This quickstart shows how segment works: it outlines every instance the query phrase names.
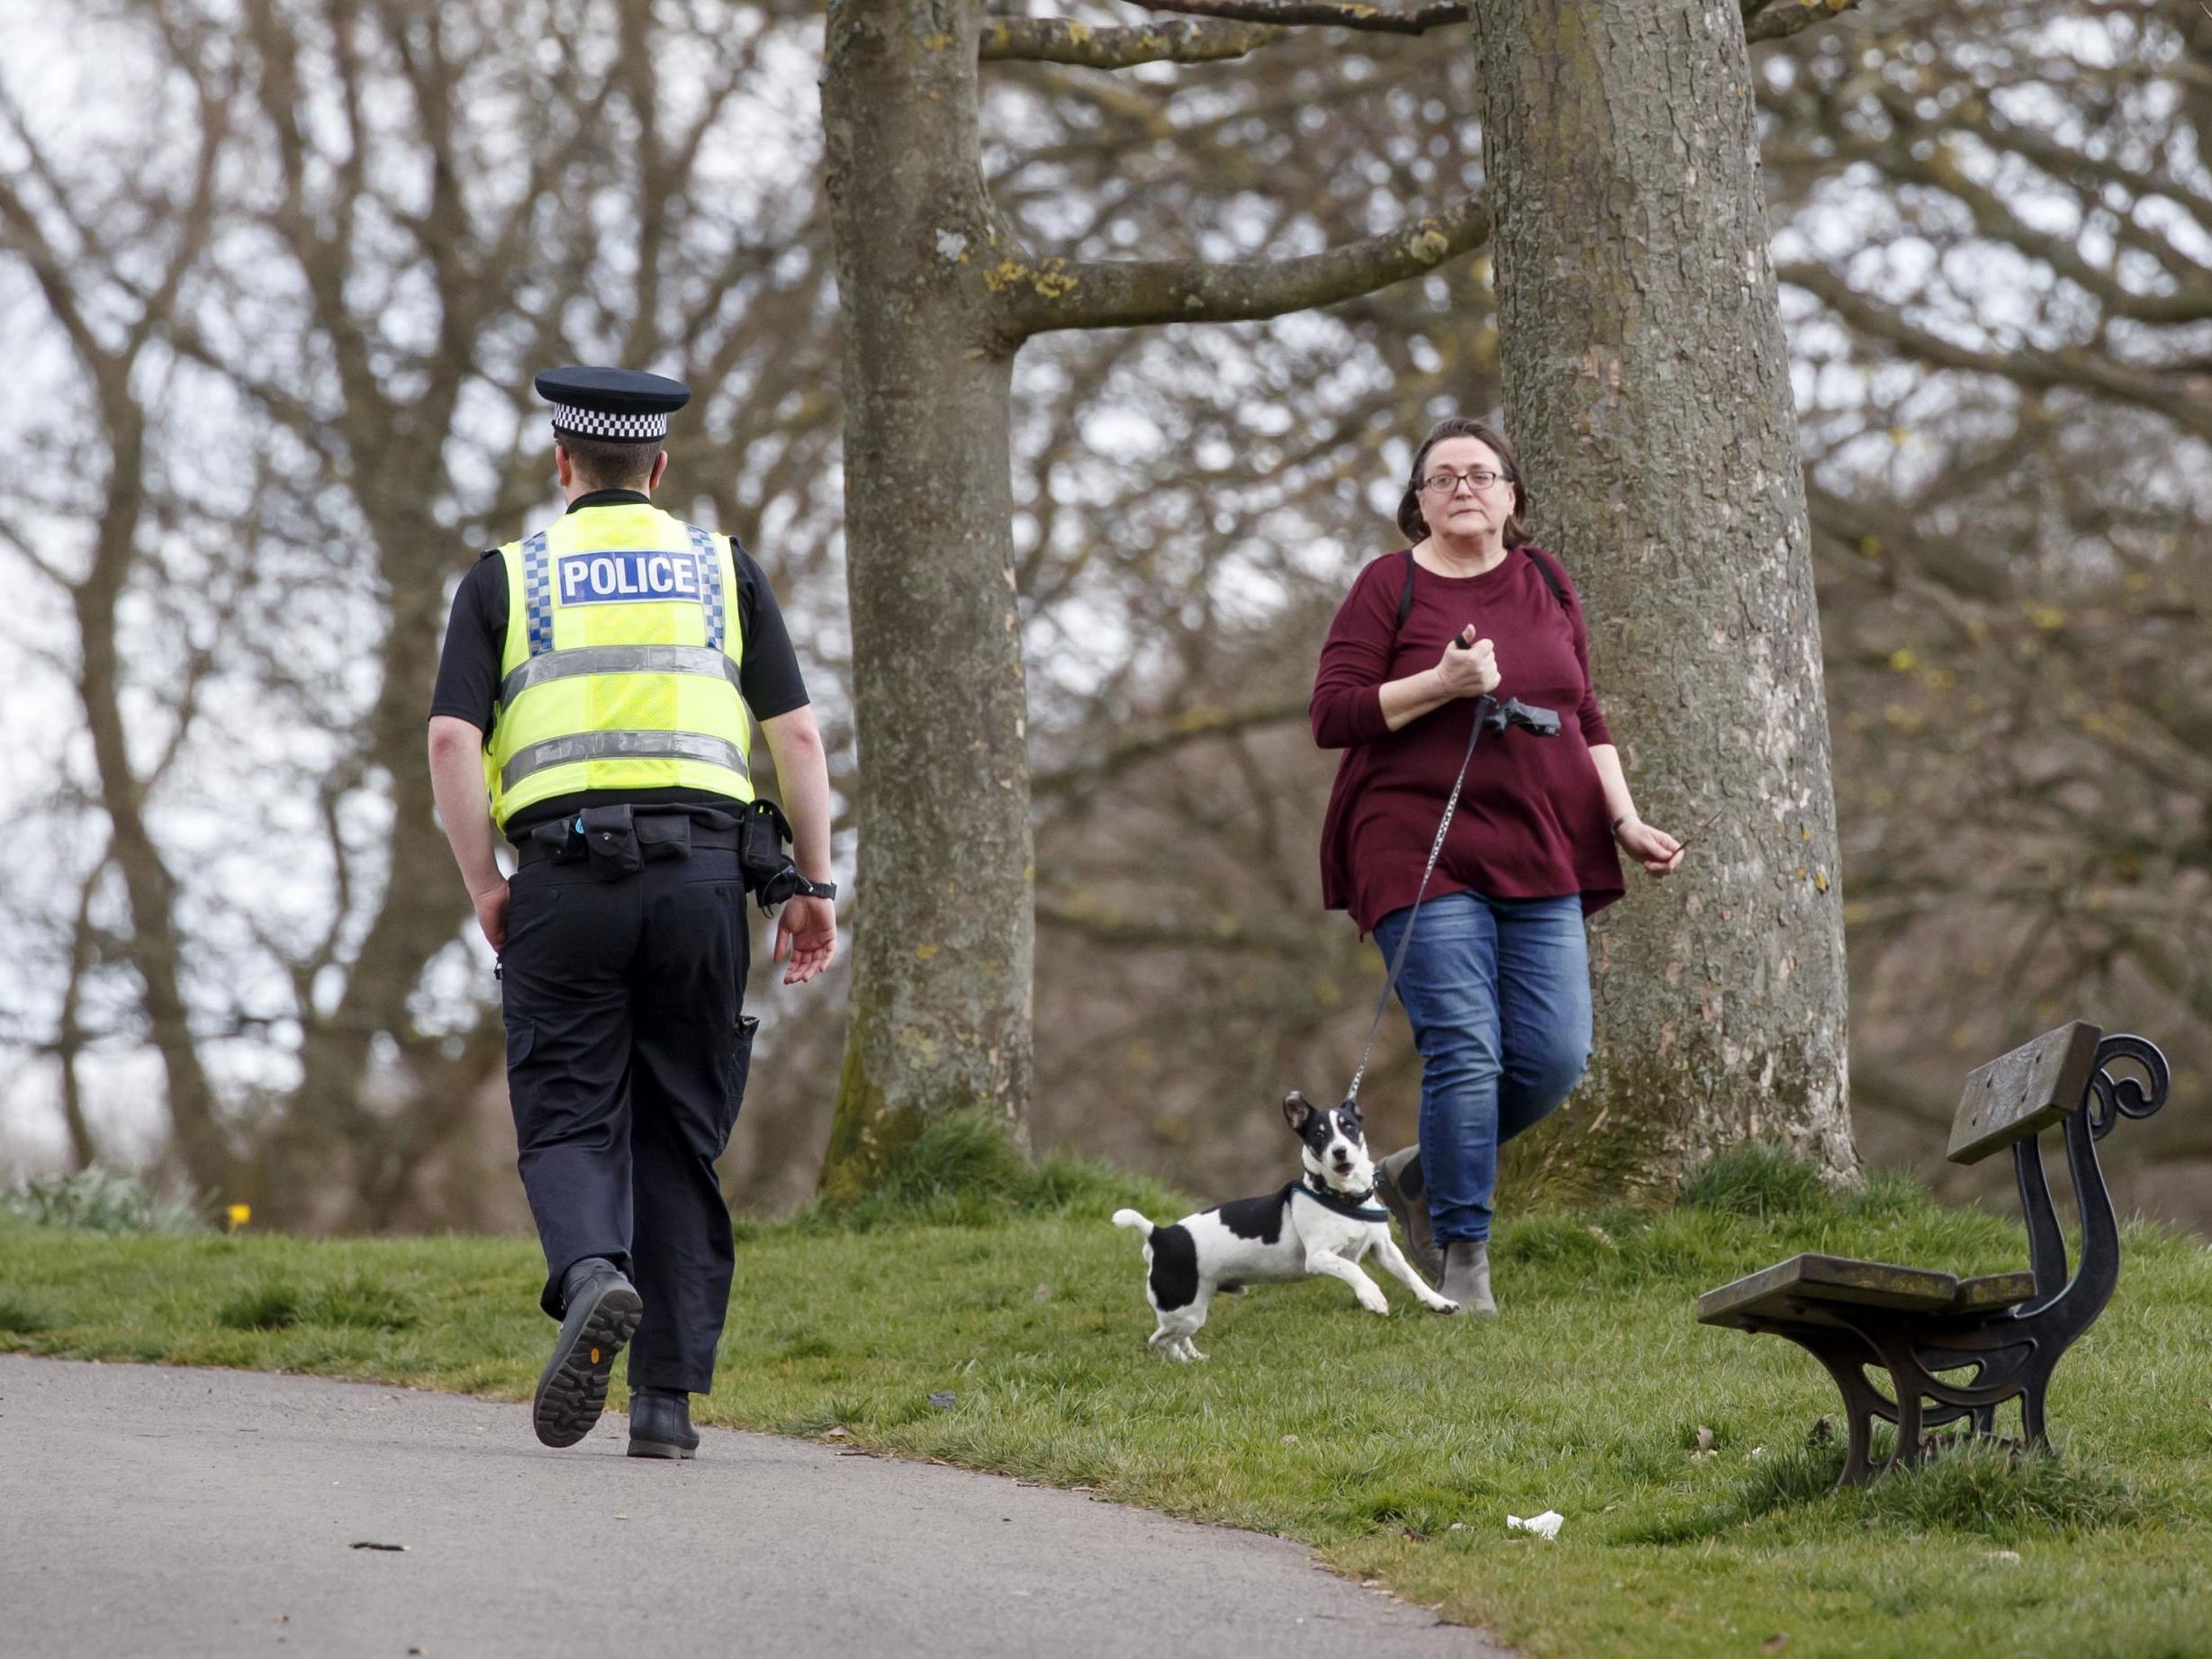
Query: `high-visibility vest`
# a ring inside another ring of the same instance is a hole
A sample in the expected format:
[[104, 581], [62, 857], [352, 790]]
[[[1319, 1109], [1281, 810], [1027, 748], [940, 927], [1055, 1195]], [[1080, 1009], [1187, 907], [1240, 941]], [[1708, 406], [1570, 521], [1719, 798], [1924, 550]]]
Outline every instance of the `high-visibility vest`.
[[735, 552], [729, 538], [691, 526], [646, 503], [618, 503], [572, 511], [548, 529], [501, 547], [510, 601], [497, 707], [484, 762], [492, 817], [503, 828], [514, 812], [543, 800], [580, 791], [691, 788], [750, 802], [749, 717], [738, 689], [742, 653]]

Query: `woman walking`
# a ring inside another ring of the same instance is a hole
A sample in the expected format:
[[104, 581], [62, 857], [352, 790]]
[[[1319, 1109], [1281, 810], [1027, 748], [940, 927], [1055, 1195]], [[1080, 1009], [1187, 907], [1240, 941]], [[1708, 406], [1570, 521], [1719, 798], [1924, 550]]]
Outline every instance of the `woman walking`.
[[1413, 922], [1413, 899], [1482, 696], [1513, 697], [1561, 716], [1557, 738], [1494, 733], [1476, 748], [1396, 985], [1423, 1061], [1418, 1143], [1382, 1161], [1377, 1189], [1400, 1222], [1417, 1267], [1467, 1312], [1495, 1313], [1486, 1257], [1499, 1146], [1555, 1110], [1582, 1075], [1590, 1055], [1592, 1010], [1584, 919], [1623, 893], [1617, 848], [1661, 877], [1680, 864], [1681, 844], [1639, 818], [1589, 679], [1586, 627], [1574, 587], [1557, 561], [1529, 540], [1521, 468], [1504, 436], [1485, 423], [1455, 417], [1436, 425], [1417, 450], [1396, 522], [1412, 545], [1368, 564], [1355, 581], [1324, 642], [1310, 710], [1316, 743], [1344, 751], [1324, 818], [1321, 861], [1325, 906], [1346, 910], [1390, 960]]

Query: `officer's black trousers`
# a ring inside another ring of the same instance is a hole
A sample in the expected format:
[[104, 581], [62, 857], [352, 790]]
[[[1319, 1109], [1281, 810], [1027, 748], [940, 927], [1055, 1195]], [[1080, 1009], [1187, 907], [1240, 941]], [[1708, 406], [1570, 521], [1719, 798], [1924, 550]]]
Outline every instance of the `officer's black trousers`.
[[629, 1359], [630, 1385], [708, 1391], [735, 1267], [731, 1225], [714, 1168], [737, 1115], [750, 1053], [737, 1025], [749, 951], [736, 852], [700, 848], [684, 859], [654, 861], [618, 879], [602, 880], [591, 862], [529, 864], [513, 877], [502, 969], [510, 1089], [519, 1148], [519, 1166], [547, 1260], [544, 1311], [561, 1318], [563, 1276], [575, 1261], [598, 1255], [626, 1268], [645, 1304]]

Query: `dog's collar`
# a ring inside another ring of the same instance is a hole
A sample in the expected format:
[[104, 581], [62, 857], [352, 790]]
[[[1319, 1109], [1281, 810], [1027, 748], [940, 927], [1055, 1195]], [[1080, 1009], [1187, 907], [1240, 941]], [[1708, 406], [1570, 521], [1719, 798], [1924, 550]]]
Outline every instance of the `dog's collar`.
[[1302, 1179], [1290, 1185], [1286, 1193], [1303, 1195], [1341, 1215], [1367, 1222], [1387, 1222], [1390, 1214], [1385, 1208], [1367, 1203], [1374, 1197], [1374, 1186], [1356, 1197], [1349, 1197], [1324, 1187], [1317, 1187]]

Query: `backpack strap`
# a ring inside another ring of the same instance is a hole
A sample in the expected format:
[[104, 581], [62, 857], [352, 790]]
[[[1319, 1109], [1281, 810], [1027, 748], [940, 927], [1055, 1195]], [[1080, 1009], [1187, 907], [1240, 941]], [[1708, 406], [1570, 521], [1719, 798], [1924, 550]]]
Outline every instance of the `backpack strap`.
[[[1538, 570], [1543, 581], [1563, 609], [1572, 609], [1560, 575], [1548, 554], [1541, 554], [1532, 544], [1524, 544], [1522, 551]], [[1413, 550], [1410, 546], [1404, 552], [1405, 573], [1397, 605], [1394, 635], [1401, 631], [1410, 614], [1413, 598], [1416, 566]]]
[[1561, 577], [1550, 555], [1541, 552], [1531, 544], [1524, 544], [1523, 551], [1539, 571], [1546, 584], [1563, 609], [1571, 609]]

